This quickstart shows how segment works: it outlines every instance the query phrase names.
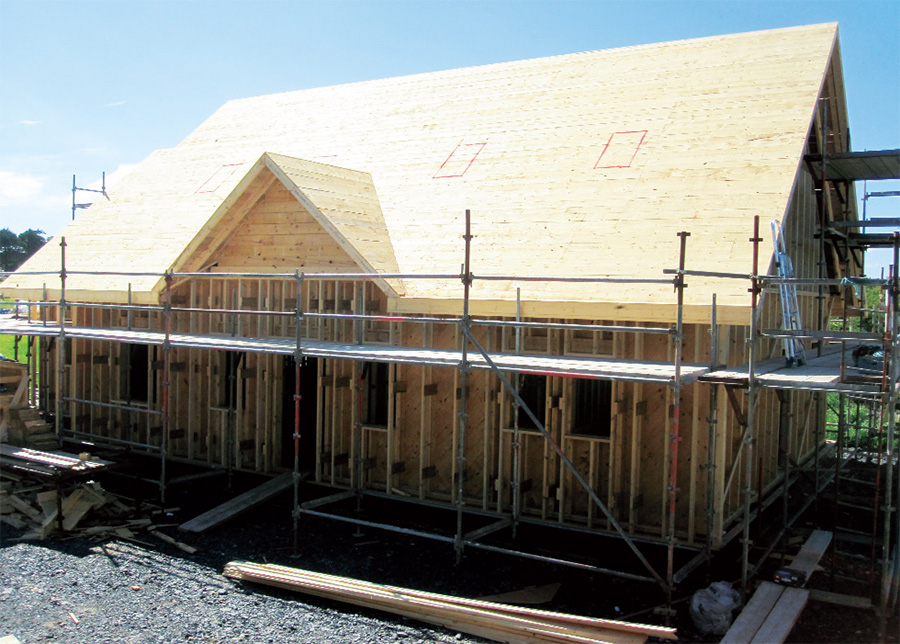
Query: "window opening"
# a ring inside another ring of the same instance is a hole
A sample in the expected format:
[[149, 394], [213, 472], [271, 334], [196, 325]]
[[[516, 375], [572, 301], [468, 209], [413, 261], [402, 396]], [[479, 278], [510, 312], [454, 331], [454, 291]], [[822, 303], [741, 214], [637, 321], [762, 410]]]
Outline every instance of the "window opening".
[[389, 367], [388, 363], [366, 362], [363, 368], [362, 378], [365, 382], [365, 407], [362, 422], [366, 425], [388, 427], [388, 407], [389, 395], [388, 391], [389, 375]]
[[[219, 372], [220, 382], [221, 383], [220, 390], [222, 394], [222, 398], [220, 402], [220, 407], [229, 409], [238, 407], [239, 380], [237, 372], [243, 361], [245, 353], [241, 352], [237, 352], [227, 351], [222, 353]], [[241, 394], [241, 404], [246, 405], [245, 391], [242, 387]]]
[[[537, 419], [544, 423], [546, 410], [547, 377], [533, 374], [524, 374], [520, 376], [519, 395]], [[517, 411], [519, 429], [538, 430], [537, 426], [523, 408], [519, 407]]]
[[122, 371], [121, 386], [121, 397], [125, 400], [148, 403], [148, 388], [149, 346], [140, 344], [123, 344], [121, 348], [121, 367]]
[[592, 379], [575, 379], [574, 411], [571, 434], [605, 438], [610, 437], [612, 409], [612, 382], [608, 380]]

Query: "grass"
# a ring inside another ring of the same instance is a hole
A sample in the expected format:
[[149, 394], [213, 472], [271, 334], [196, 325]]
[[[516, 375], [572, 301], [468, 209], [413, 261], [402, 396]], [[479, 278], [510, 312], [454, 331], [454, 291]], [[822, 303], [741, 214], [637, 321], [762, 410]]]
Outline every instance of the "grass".
[[[16, 358], [15, 349], [15, 345], [16, 337], [11, 335], [0, 335], [0, 354], [7, 358], [12, 359]], [[19, 362], [26, 363], [27, 338], [19, 338], [19, 348], [18, 358]]]
[[[0, 335], [0, 354], [7, 358], [12, 359], [15, 357], [16, 341], [16, 337], [11, 335]], [[20, 338], [18, 344], [19, 353], [18, 358], [19, 362], [25, 363], [26, 359], [27, 342], [27, 338]], [[3, 297], [0, 301], [0, 309], [5, 308], [6, 304], [14, 305], [14, 301]]]
[[[885, 441], [878, 426], [887, 424], [887, 418], [881, 419], [880, 403], [867, 400], [854, 401], [852, 397], [847, 398], [844, 409], [845, 435], [845, 445], [854, 446], [858, 444], [860, 448], [868, 450], [877, 450]], [[831, 318], [829, 329], [859, 332], [882, 332], [884, 327], [883, 298], [884, 294], [880, 286], [865, 286], [864, 301], [867, 309], [857, 315], [849, 316], [845, 323], [839, 318]], [[827, 398], [826, 425], [826, 435], [832, 439], [837, 438], [840, 402], [840, 393], [828, 393]], [[857, 297], [864, 295], [858, 292]], [[879, 344], [877, 341], [868, 344]]]
[[[852, 400], [847, 400], [844, 407], [845, 425], [845, 444], [850, 446], [858, 444], [863, 449], [875, 450], [878, 446], [878, 439], [877, 430], [880, 420], [879, 404], [869, 401], [862, 401], [857, 403]], [[836, 439], [839, 419], [839, 405], [840, 395], [836, 393], [828, 393], [827, 398], [826, 427], [830, 438]]]

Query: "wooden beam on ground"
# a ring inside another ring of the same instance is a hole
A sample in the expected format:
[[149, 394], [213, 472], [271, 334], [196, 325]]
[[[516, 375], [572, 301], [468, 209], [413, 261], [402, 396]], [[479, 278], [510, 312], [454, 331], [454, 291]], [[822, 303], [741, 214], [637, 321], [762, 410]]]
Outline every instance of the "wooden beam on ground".
[[808, 590], [778, 585], [764, 580], [721, 641], [722, 644], [745, 644], [749, 643], [770, 644], [777, 642], [783, 642], [796, 622], [805, 605], [809, 595]]
[[150, 534], [169, 544], [174, 546], [190, 554], [196, 554], [197, 549], [189, 545], [179, 541], [165, 534], [152, 528]]
[[794, 570], [802, 571], [805, 575], [805, 579], [808, 579], [815, 570], [820, 560], [831, 542], [833, 535], [832, 531], [818, 530], [813, 531], [801, 549], [797, 556], [792, 562], [790, 568]]
[[802, 589], [790, 587], [785, 587], [779, 600], [757, 632], [751, 642], [762, 644], [768, 644], [776, 642], [784, 642], [800, 615], [807, 602], [809, 591]]
[[190, 532], [200, 533], [217, 526], [235, 517], [254, 506], [271, 498], [292, 485], [293, 476], [291, 472], [286, 472], [245, 493], [238, 496], [180, 525], [179, 530]]
[[226, 565], [224, 574], [229, 577], [274, 586], [389, 612], [494, 640], [506, 642], [578, 642], [585, 644], [594, 642], [635, 643], [646, 642], [647, 638], [677, 639], [673, 629], [608, 620], [590, 618], [454, 597], [388, 586], [279, 566], [232, 562]]

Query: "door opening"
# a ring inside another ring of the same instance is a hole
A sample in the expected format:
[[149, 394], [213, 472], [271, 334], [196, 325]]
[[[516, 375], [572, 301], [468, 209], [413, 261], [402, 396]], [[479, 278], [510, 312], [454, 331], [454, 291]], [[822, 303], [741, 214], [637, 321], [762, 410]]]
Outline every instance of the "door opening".
[[[299, 470], [314, 470], [316, 461], [318, 358], [302, 357], [300, 372], [300, 391], [299, 426], [300, 437], [299, 446]], [[294, 356], [285, 356], [283, 362], [282, 416], [281, 467], [293, 468], [294, 459], [294, 438], [295, 414], [294, 399], [296, 383], [296, 376]]]

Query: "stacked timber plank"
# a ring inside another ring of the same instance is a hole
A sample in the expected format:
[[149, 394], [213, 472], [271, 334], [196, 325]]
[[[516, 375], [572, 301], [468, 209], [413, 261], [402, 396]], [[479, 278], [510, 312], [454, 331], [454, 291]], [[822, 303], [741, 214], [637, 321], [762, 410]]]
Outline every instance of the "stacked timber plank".
[[641, 644], [650, 637], [677, 640], [674, 629], [578, 616], [455, 597], [384, 585], [270, 564], [265, 565], [243, 562], [231, 562], [225, 566], [224, 575], [231, 578], [268, 585], [396, 614], [500, 642], [594, 643], [599, 642]]
[[0, 355], [0, 421], [4, 418], [3, 413], [16, 401], [20, 400], [24, 389], [23, 382], [27, 377], [27, 368], [24, 364], [4, 358]]
[[52, 427], [42, 417], [37, 409], [27, 404], [25, 394], [28, 383], [27, 365], [9, 360], [0, 360], [0, 442], [6, 442], [10, 444], [40, 450], [54, 450], [60, 447]]
[[6, 428], [7, 442], [12, 445], [43, 451], [55, 450], [59, 449], [59, 441], [52, 426], [44, 420], [38, 409], [31, 406], [11, 407], [8, 411], [9, 420]]
[[48, 477], [55, 480], [69, 479], [100, 472], [109, 467], [114, 466], [114, 462], [93, 457], [88, 453], [75, 454], [59, 451], [50, 452], [21, 447], [0, 444], [0, 463], [4, 468], [3, 475], [12, 474], [16, 472], [32, 475]]

